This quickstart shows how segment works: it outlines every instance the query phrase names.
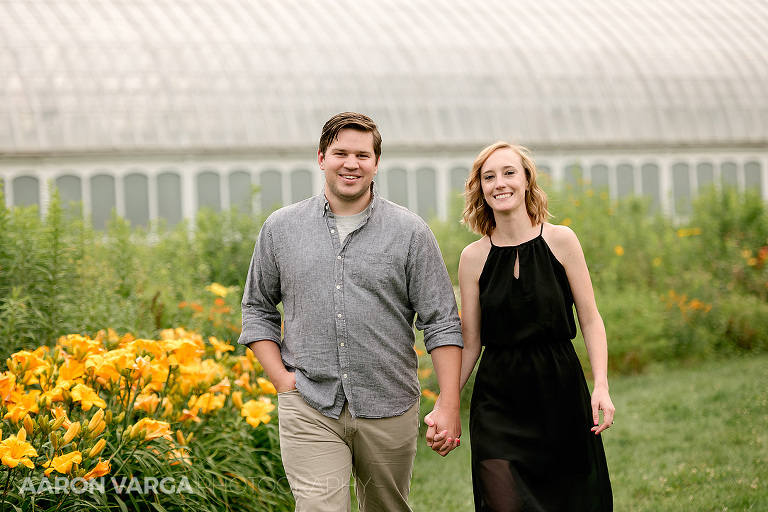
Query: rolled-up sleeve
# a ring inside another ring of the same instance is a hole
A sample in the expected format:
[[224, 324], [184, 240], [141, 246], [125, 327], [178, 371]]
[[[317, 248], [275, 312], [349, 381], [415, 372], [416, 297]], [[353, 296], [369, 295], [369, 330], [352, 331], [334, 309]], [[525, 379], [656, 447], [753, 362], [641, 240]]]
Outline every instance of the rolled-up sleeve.
[[280, 276], [275, 255], [270, 228], [271, 224], [268, 219], [263, 225], [256, 242], [245, 284], [242, 302], [242, 331], [238, 340], [239, 344], [247, 345], [253, 341], [270, 340], [281, 345], [281, 315], [277, 307], [281, 300]]
[[408, 293], [417, 315], [415, 322], [416, 328], [423, 330], [425, 347], [429, 353], [435, 348], [446, 345], [455, 345], [463, 348], [463, 341], [454, 291], [436, 239], [428, 226], [424, 225], [414, 236], [410, 249], [408, 260]]

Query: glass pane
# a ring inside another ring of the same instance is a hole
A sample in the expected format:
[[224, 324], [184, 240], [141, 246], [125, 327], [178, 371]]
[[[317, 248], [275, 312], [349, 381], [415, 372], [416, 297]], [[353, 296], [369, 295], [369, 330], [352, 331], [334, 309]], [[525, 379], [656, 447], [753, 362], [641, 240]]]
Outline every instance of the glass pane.
[[603, 189], [607, 189], [609, 185], [608, 174], [608, 167], [605, 165], [600, 164], [594, 165], [591, 169], [591, 180], [592, 188], [596, 190]]
[[91, 191], [91, 211], [93, 226], [96, 229], [105, 229], [108, 221], [116, 204], [115, 181], [114, 177], [107, 175], [97, 175], [92, 177], [90, 181]]
[[229, 191], [230, 205], [237, 208], [239, 211], [251, 213], [251, 200], [252, 196], [251, 179], [250, 173], [246, 171], [235, 171], [229, 174]]
[[724, 188], [731, 187], [737, 187], [738, 183], [738, 178], [737, 174], [738, 168], [736, 164], [732, 162], [726, 162], [721, 165], [721, 178], [722, 184]]
[[416, 172], [417, 212], [424, 220], [428, 221], [437, 215], [436, 172], [432, 169], [421, 169]]
[[756, 162], [747, 162], [744, 167], [745, 177], [745, 188], [756, 188], [759, 193], [761, 190], [761, 168], [760, 163]]
[[291, 202], [294, 203], [308, 198], [313, 195], [312, 184], [312, 175], [309, 171], [303, 170], [292, 171], [290, 178], [291, 192]]
[[714, 182], [714, 167], [712, 163], [706, 162], [702, 162], [697, 165], [697, 170], [696, 174], [697, 178], [697, 188], [700, 192], [707, 187], [711, 186]]
[[82, 201], [81, 179], [76, 176], [67, 175], [58, 177], [55, 181], [55, 185], [58, 191], [61, 202], [64, 207], [68, 206], [74, 202], [76, 203]]
[[136, 173], [127, 175], [124, 180], [124, 196], [126, 215], [126, 219], [133, 225], [147, 226], [149, 222], [149, 203], [148, 180], [145, 175]]
[[634, 194], [634, 180], [633, 176], [634, 170], [632, 165], [628, 164], [619, 164], [616, 169], [617, 185], [617, 189], [618, 197], [621, 198]]
[[674, 207], [675, 213], [684, 214], [690, 213], [691, 201], [691, 196], [689, 172], [689, 165], [684, 163], [678, 163], [673, 165], [672, 172]]
[[178, 224], [182, 219], [182, 209], [181, 180], [179, 175], [174, 172], [166, 172], [159, 175], [157, 179], [158, 209], [158, 215], [166, 220], [170, 226]]
[[405, 170], [401, 169], [391, 169], [387, 171], [387, 181], [388, 199], [402, 206], [408, 207], [408, 193], [407, 174]]
[[283, 205], [282, 190], [282, 177], [280, 173], [276, 171], [266, 171], [261, 173], [260, 178], [261, 190], [260, 188], [261, 208], [263, 212], [270, 212], [282, 206]]
[[210, 208], [216, 211], [220, 211], [221, 207], [220, 196], [220, 184], [219, 175], [212, 171], [207, 171], [197, 174], [197, 191], [198, 209], [206, 208]]
[[469, 169], [461, 167], [458, 167], [451, 170], [450, 181], [450, 186], [451, 190], [456, 191], [463, 193], [465, 189], [465, 183], [467, 178], [469, 174]]
[[581, 184], [583, 181], [583, 174], [581, 166], [577, 165], [568, 165], [564, 170], [564, 175], [563, 180], [565, 184], [575, 189], [581, 188]]
[[31, 176], [22, 176], [14, 179], [13, 182], [13, 188], [14, 204], [18, 206], [40, 205], [39, 179]]
[[659, 169], [656, 164], [646, 164], [641, 167], [642, 194], [652, 198], [651, 211], [654, 213], [659, 211], [661, 199], [660, 186], [660, 180]]

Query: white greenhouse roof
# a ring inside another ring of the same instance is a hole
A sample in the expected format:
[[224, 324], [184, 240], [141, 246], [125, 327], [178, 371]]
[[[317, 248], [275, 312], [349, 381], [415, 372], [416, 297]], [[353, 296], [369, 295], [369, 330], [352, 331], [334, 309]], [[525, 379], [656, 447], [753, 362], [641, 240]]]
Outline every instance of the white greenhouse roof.
[[369, 114], [380, 125], [386, 146], [439, 147], [484, 145], [500, 138], [513, 138], [537, 146], [768, 144], [768, 3], [763, 0], [492, 0], [473, 2], [461, 0], [327, 0], [0, 0], [0, 155], [81, 152], [173, 151], [196, 148], [257, 150], [315, 145], [324, 120], [339, 111], [356, 110]]

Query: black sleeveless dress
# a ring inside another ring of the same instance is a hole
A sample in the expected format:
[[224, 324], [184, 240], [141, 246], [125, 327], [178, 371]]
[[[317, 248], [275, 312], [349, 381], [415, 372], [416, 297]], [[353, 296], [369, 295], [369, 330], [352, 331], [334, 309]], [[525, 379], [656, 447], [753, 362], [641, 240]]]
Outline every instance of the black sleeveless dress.
[[[534, 239], [516, 246], [492, 246], [479, 280], [481, 315], [481, 339], [485, 348], [477, 371], [470, 411], [473, 486], [476, 511], [519, 512], [601, 512], [613, 510], [611, 486], [601, 437], [592, 432], [591, 398], [582, 368], [571, 341], [576, 335], [572, 294], [565, 270], [553, 254], [541, 234]], [[516, 257], [519, 261], [518, 279], [513, 275]]]

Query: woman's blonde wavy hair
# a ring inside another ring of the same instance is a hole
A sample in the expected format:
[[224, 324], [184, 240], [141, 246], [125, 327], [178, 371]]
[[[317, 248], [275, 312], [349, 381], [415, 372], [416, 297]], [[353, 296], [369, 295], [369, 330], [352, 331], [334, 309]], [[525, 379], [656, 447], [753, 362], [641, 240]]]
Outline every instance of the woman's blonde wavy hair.
[[547, 208], [548, 202], [546, 193], [537, 184], [537, 178], [538, 172], [530, 152], [527, 148], [504, 141], [499, 141], [483, 149], [476, 158], [466, 182], [464, 195], [465, 201], [462, 221], [475, 233], [486, 236], [491, 234], [496, 225], [493, 212], [485, 200], [483, 194], [480, 176], [480, 170], [492, 153], [497, 150], [507, 148], [511, 149], [520, 155], [526, 175], [528, 185], [525, 194], [525, 201], [527, 212], [533, 225], [546, 222], [551, 216]]

